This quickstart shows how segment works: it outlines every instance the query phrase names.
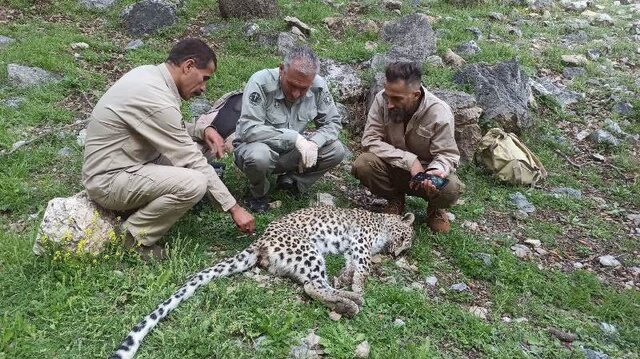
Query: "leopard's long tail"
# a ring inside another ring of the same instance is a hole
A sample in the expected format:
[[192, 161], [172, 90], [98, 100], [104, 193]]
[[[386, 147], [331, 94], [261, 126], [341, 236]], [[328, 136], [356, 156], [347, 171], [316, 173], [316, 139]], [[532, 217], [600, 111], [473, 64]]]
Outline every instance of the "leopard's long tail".
[[123, 342], [108, 359], [130, 359], [134, 357], [142, 341], [149, 332], [174, 309], [183, 301], [191, 297], [200, 286], [208, 284], [213, 279], [224, 277], [243, 272], [255, 266], [257, 259], [257, 248], [251, 246], [238, 254], [223, 261], [196, 274], [186, 283], [181, 287], [168, 299], [159, 305], [130, 331]]

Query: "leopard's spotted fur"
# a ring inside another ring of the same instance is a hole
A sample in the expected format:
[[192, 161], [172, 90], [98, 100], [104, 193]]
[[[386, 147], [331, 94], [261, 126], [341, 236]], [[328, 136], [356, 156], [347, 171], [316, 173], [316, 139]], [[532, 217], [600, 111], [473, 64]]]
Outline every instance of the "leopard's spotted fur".
[[[199, 287], [208, 283], [213, 279], [243, 272], [257, 265], [273, 274], [289, 277], [303, 285], [305, 292], [337, 312], [350, 316], [357, 314], [363, 302], [362, 293], [372, 255], [382, 251], [397, 255], [412, 245], [414, 214], [403, 216], [370, 212], [358, 209], [344, 209], [332, 207], [311, 207], [294, 212], [269, 224], [260, 238], [240, 253], [198, 273], [134, 327], [111, 358], [133, 358], [146, 334], [184, 300], [190, 297]], [[331, 286], [327, 278], [324, 258], [324, 254], [343, 254], [346, 259], [346, 266], [335, 282], [337, 288], [351, 285], [351, 291], [336, 289]]]

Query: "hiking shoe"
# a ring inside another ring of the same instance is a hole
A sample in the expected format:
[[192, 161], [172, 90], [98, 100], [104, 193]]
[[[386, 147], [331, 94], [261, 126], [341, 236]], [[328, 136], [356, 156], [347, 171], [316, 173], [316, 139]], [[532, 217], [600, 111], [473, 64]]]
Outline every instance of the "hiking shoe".
[[124, 236], [124, 247], [130, 250], [132, 250], [139, 254], [144, 261], [148, 261], [152, 259], [159, 260], [163, 260], [167, 258], [166, 250], [161, 246], [157, 244], [153, 244], [148, 246], [143, 245], [137, 242], [133, 236], [129, 231], [125, 231]]
[[404, 196], [396, 198], [395, 198], [388, 200], [388, 204], [384, 207], [383, 212], [384, 213], [389, 214], [393, 214], [402, 215], [404, 211], [405, 207], [405, 200]]
[[294, 196], [300, 196], [300, 192], [297, 185], [296, 181], [292, 178], [286, 175], [281, 175], [277, 177], [276, 185], [276, 189], [286, 192]]
[[450, 228], [450, 223], [446, 211], [443, 209], [433, 209], [428, 206], [427, 213], [427, 219], [426, 221], [429, 228], [435, 233], [445, 233], [449, 232]]
[[269, 210], [269, 200], [267, 196], [263, 196], [261, 197], [250, 197], [246, 199], [248, 209], [252, 212], [257, 213], [263, 213]]

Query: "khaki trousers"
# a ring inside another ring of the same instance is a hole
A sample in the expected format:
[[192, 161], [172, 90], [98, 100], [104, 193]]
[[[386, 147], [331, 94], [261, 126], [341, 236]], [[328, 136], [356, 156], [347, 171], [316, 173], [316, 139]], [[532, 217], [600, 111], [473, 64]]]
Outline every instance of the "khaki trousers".
[[305, 192], [325, 173], [340, 163], [345, 155], [345, 149], [341, 142], [337, 140], [326, 144], [318, 150], [318, 157], [316, 165], [299, 173], [298, 164], [301, 159], [299, 152], [295, 149], [286, 153], [280, 154], [272, 150], [268, 145], [258, 142], [240, 144], [234, 151], [236, 165], [245, 174], [249, 181], [249, 187], [251, 194], [254, 198], [265, 196], [269, 190], [269, 174], [285, 174], [289, 176], [297, 183], [298, 189], [301, 193]]
[[454, 173], [450, 174], [447, 178], [450, 182], [437, 193], [430, 198], [415, 192], [410, 189], [409, 184], [411, 177], [410, 172], [400, 168], [392, 166], [370, 152], [365, 152], [358, 156], [352, 166], [352, 175], [359, 179], [362, 185], [368, 188], [372, 193], [389, 200], [392, 199], [403, 198], [405, 194], [423, 198], [429, 202], [429, 207], [435, 209], [451, 207], [458, 199], [460, 195], [464, 190], [464, 185]]
[[140, 244], [147, 245], [153, 244], [166, 234], [176, 221], [180, 218], [202, 198], [207, 190], [207, 178], [201, 173], [192, 169], [155, 164], [146, 164], [139, 166], [135, 166], [116, 175], [107, 194], [92, 199], [105, 208], [123, 212], [135, 210], [123, 224]]

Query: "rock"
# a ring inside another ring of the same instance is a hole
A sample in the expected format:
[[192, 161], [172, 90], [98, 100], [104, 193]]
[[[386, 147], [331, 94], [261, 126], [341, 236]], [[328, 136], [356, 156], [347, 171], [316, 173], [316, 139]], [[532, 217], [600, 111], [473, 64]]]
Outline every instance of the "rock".
[[288, 358], [295, 359], [313, 359], [320, 358], [316, 350], [309, 348], [307, 345], [304, 344], [300, 345], [291, 347], [290, 352]]
[[576, 103], [582, 100], [585, 96], [576, 92], [568, 90], [567, 89], [556, 84], [549, 78], [541, 78], [537, 79], [528, 79], [532, 90], [536, 94], [549, 97], [556, 101], [563, 109], [568, 106]]
[[519, 133], [533, 125], [533, 118], [529, 116], [528, 110], [529, 94], [529, 79], [524, 70], [515, 59], [514, 60], [493, 65], [481, 64], [468, 65], [454, 76], [454, 81], [460, 84], [470, 84], [474, 86], [474, 90], [479, 106], [485, 111], [483, 116], [486, 120], [494, 121], [507, 131]]
[[191, 101], [190, 108], [191, 113], [193, 117], [197, 118], [206, 113], [211, 109], [211, 105], [205, 97], [196, 97], [195, 99]]
[[590, 39], [586, 32], [582, 31], [579, 31], [575, 33], [566, 34], [568, 35], [563, 36], [562, 40], [570, 44], [578, 44], [586, 42]]
[[143, 46], [144, 44], [143, 40], [139, 39], [134, 39], [127, 44], [125, 48], [125, 51], [129, 51], [137, 49]]
[[519, 258], [523, 258], [527, 257], [531, 255], [531, 251], [527, 246], [519, 244], [515, 244], [517, 245], [511, 246], [511, 248], [514, 252], [515, 255]]
[[586, 65], [589, 61], [582, 55], [561, 55], [561, 60], [565, 63], [569, 65], [580, 66]]
[[481, 50], [477, 44], [474, 40], [473, 40], [463, 43], [456, 48], [456, 53], [462, 56], [462, 57], [466, 57], [474, 55], [480, 52]]
[[405, 323], [402, 319], [396, 318], [394, 322], [394, 326], [398, 327], [406, 325], [405, 324]]
[[76, 254], [89, 253], [96, 256], [101, 252], [108, 241], [116, 238], [116, 232], [118, 227], [117, 214], [100, 207], [89, 198], [85, 190], [73, 196], [66, 198], [55, 198], [49, 201], [35, 240], [33, 251], [38, 255], [44, 255], [53, 242], [60, 245], [62, 250]]
[[106, 10], [112, 7], [116, 0], [80, 0], [79, 3], [86, 8], [92, 10], [97, 10], [99, 11]]
[[278, 54], [282, 56], [286, 56], [289, 52], [291, 50], [296, 46], [305, 42], [297, 36], [289, 32], [280, 32], [277, 39], [277, 44]]
[[87, 131], [86, 129], [83, 129], [79, 131], [79, 132], [76, 139], [77, 144], [81, 147], [84, 147], [86, 141]]
[[428, 57], [427, 58], [425, 61], [426, 64], [433, 67], [443, 67], [444, 65], [443, 61], [441, 57], [437, 55], [432, 55]]
[[510, 24], [507, 28], [508, 33], [517, 37], [517, 38], [521, 38], [522, 36], [522, 30], [514, 26], [510, 26]]
[[351, 66], [333, 61], [335, 60], [321, 60], [320, 73], [326, 80], [337, 101], [348, 103], [358, 100], [364, 93], [364, 88], [363, 84], [355, 70]]
[[297, 27], [296, 26], [292, 26], [290, 32], [300, 38], [305, 38], [305, 36], [301, 30]]
[[562, 195], [577, 199], [581, 199], [582, 195], [581, 191], [571, 188], [561, 187], [557, 187], [552, 189], [551, 190], [551, 194], [552, 193], [558, 197], [562, 196]]
[[121, 12], [120, 17], [128, 33], [134, 36], [139, 36], [154, 33], [161, 29], [174, 25], [177, 20], [177, 7], [175, 3], [164, 0], [142, 0], [128, 6]]
[[596, 144], [601, 144], [615, 146], [619, 145], [620, 141], [610, 133], [602, 129], [600, 129], [595, 131], [589, 135], [589, 139]]
[[600, 324], [600, 328], [604, 334], [611, 336], [617, 334], [617, 330], [615, 326], [611, 324], [605, 322], [601, 322]]
[[519, 323], [528, 322], [528, 319], [526, 318], [520, 317], [522, 318], [517, 318], [513, 320], [515, 324], [516, 323]]
[[608, 355], [601, 352], [595, 351], [590, 349], [582, 348], [582, 350], [585, 355], [586, 359], [609, 359]]
[[24, 88], [56, 83], [62, 81], [62, 76], [37, 67], [31, 67], [14, 64], [7, 64], [7, 77], [8, 81], [11, 85]]
[[278, 15], [278, 8], [276, 0], [219, 0], [218, 3], [220, 14], [223, 19], [232, 18], [242, 18], [246, 19], [253, 18], [270, 18]]
[[535, 247], [534, 249], [536, 253], [537, 253], [542, 256], [544, 256], [548, 254], [548, 253], [549, 252], [544, 249], [540, 247]]
[[344, 125], [348, 125], [350, 122], [352, 116], [348, 108], [344, 105], [342, 103], [336, 102], [336, 106], [338, 110], [339, 115], [341, 116], [341, 123]]
[[640, 35], [640, 21], [636, 21], [630, 25], [629, 32], [632, 35]]
[[277, 200], [269, 203], [269, 208], [272, 209], [276, 209], [282, 207], [282, 202], [281, 200]]
[[462, 227], [464, 228], [468, 228], [470, 230], [475, 232], [476, 231], [479, 229], [479, 226], [477, 222], [473, 222], [466, 220], [462, 223]]
[[580, 12], [586, 9], [588, 5], [589, 2], [585, 0], [581, 1], [569, 0], [561, 0], [560, 2], [560, 6], [566, 11], [571, 11]]
[[355, 357], [358, 358], [368, 358], [369, 356], [370, 350], [370, 346], [368, 342], [366, 341], [361, 342], [356, 348], [355, 353]]
[[525, 196], [521, 193], [519, 192], [515, 192], [510, 195], [510, 198], [513, 204], [514, 203], [518, 208], [518, 209], [522, 210], [527, 213], [531, 213], [535, 212], [535, 206], [529, 202]]
[[63, 157], [67, 157], [71, 156], [72, 152], [70, 148], [68, 147], [62, 147], [57, 153], [58, 156]]
[[25, 100], [24, 98], [16, 97], [11, 97], [4, 100], [0, 101], [0, 105], [1, 104], [6, 107], [14, 109], [18, 109]]
[[396, 10], [401, 10], [402, 5], [402, 1], [398, 0], [383, 0], [383, 5], [386, 9], [391, 11]]
[[474, 253], [473, 256], [481, 260], [485, 266], [490, 267], [492, 264], [492, 259], [491, 255], [487, 253], [483, 253], [479, 252], [480, 253]]
[[313, 349], [314, 348], [318, 347], [320, 343], [321, 337], [317, 335], [313, 332], [310, 332], [303, 340], [303, 341], [308, 347]]
[[570, 343], [575, 341], [577, 339], [577, 335], [574, 333], [572, 333], [560, 330], [552, 327], [548, 330], [551, 335], [555, 337], [564, 342]]
[[567, 67], [563, 69], [563, 76], [568, 79], [572, 79], [585, 75], [586, 71], [584, 68], [578, 67]]
[[482, 33], [480, 29], [476, 27], [469, 27], [465, 29], [473, 34], [476, 40], [478, 40], [482, 39]]
[[640, 267], [636, 266], [632, 267], [630, 269], [633, 276], [640, 276]]
[[342, 315], [336, 312], [333, 311], [329, 313], [329, 316], [330, 320], [335, 321], [337, 321], [341, 319]]
[[15, 142], [12, 146], [11, 152], [12, 151], [14, 151], [27, 144], [27, 141], [23, 140], [22, 140]]
[[448, 64], [452, 65], [456, 67], [459, 67], [465, 64], [466, 62], [462, 57], [455, 53], [450, 49], [447, 49], [443, 57], [444, 62]]
[[468, 311], [477, 317], [483, 319], [487, 319], [488, 310], [486, 308], [482, 307], [475, 306], [471, 306]]
[[447, 211], [446, 213], [447, 217], [450, 222], [454, 222], [456, 218], [455, 214], [452, 213]]
[[426, 284], [432, 287], [435, 287], [437, 285], [438, 281], [438, 279], [434, 276], [430, 276], [425, 279]]
[[14, 42], [16, 41], [13, 38], [2, 35], [0, 35], [0, 48], [4, 47]]
[[594, 61], [600, 58], [601, 54], [600, 50], [596, 49], [589, 49], [588, 51], [587, 49], [586, 55], [589, 60]]
[[604, 13], [599, 13], [594, 17], [592, 18], [590, 22], [592, 25], [599, 26], [613, 26], [614, 22], [613, 18], [609, 15]]
[[209, 36], [214, 35], [219, 32], [228, 28], [228, 24], [220, 23], [217, 23], [213, 24], [209, 24], [204, 26], [200, 28], [200, 30], [204, 35]]
[[580, 262], [575, 262], [574, 261], [573, 266], [576, 269], [580, 269], [584, 267], [584, 264]]
[[427, 15], [418, 13], [403, 17], [399, 21], [385, 23], [382, 29], [382, 38], [390, 44], [390, 50], [385, 56], [385, 64], [396, 61], [414, 61], [423, 64], [427, 57], [434, 54], [436, 49], [436, 36], [431, 26]]
[[74, 43], [70, 44], [70, 47], [75, 50], [80, 49], [88, 49], [89, 47], [90, 46], [86, 43], [82, 42], [76, 42], [78, 43]]
[[583, 30], [589, 27], [589, 23], [587, 20], [581, 19], [569, 19], [565, 24], [567, 30], [572, 31]]
[[524, 241], [525, 243], [530, 245], [535, 248], [540, 247], [541, 245], [541, 241], [539, 240], [532, 239], [528, 239]]
[[640, 226], [640, 214], [628, 214], [627, 217], [628, 220], [632, 221], [632, 223], [636, 226]]
[[378, 46], [378, 44], [372, 41], [367, 41], [365, 44], [364, 48], [369, 51], [371, 51], [375, 50]]
[[603, 255], [605, 256], [600, 256], [598, 259], [600, 264], [604, 266], [611, 267], [616, 267], [621, 265], [621, 264], [614, 256], [610, 255]]
[[506, 316], [501, 318], [502, 322], [507, 323], [509, 323], [513, 320], [510, 317]]
[[460, 292], [469, 291], [469, 287], [464, 283], [458, 283], [450, 286], [449, 289], [456, 292]]
[[598, 153], [592, 153], [590, 157], [600, 162], [605, 162], [606, 158], [606, 157]]
[[251, 37], [255, 35], [259, 30], [259, 28], [258, 24], [252, 22], [245, 24], [245, 25], [242, 30], [244, 35], [247, 37]]
[[315, 30], [308, 25], [300, 20], [296, 17], [286, 16], [284, 19], [286, 23], [290, 26], [299, 28], [301, 32], [307, 36], [311, 35], [311, 33]]
[[612, 110], [613, 112], [623, 116], [632, 114], [634, 108], [632, 104], [628, 102], [618, 102], [613, 106]]
[[325, 193], [318, 193], [316, 194], [317, 200], [316, 198], [317, 205], [319, 205], [335, 207], [335, 199], [331, 194]]
[[512, 215], [513, 218], [520, 221], [524, 221], [528, 219], [529, 216], [528, 213], [522, 210], [516, 210], [518, 211], [514, 211], [514, 212]]

